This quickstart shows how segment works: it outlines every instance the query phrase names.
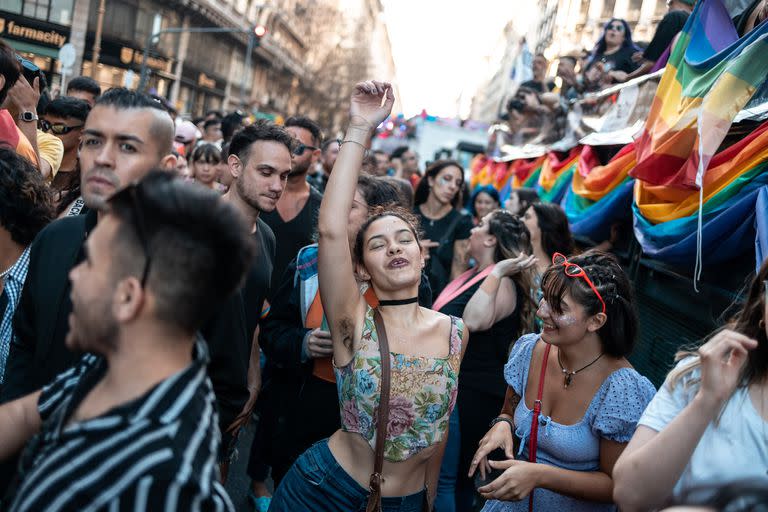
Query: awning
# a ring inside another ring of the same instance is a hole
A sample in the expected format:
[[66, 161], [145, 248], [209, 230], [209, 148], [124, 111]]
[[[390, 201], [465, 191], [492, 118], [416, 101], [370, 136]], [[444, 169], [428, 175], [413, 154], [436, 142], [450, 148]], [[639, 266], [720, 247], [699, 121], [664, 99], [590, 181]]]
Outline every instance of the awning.
[[36, 55], [50, 57], [54, 59], [58, 59], [58, 49], [43, 46], [24, 42], [8, 38], [3, 39], [17, 51], [20, 52], [32, 53]]

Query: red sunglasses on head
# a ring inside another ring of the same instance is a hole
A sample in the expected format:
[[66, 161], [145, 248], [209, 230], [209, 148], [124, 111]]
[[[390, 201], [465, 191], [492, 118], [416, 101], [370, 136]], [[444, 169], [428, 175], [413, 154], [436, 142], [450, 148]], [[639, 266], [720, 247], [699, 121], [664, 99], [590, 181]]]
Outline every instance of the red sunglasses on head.
[[579, 265], [569, 262], [566, 256], [558, 252], [552, 256], [552, 263], [555, 265], [561, 265], [565, 267], [564, 271], [566, 276], [576, 278], [583, 278], [584, 280], [595, 294], [599, 300], [602, 306], [602, 313], [606, 314], [606, 305], [602, 297], [583, 269]]

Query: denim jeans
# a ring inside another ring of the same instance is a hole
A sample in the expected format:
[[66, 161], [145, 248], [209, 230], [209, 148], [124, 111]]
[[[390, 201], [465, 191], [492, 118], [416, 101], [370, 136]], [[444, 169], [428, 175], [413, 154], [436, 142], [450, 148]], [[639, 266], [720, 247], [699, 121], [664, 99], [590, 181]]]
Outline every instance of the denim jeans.
[[460, 464], [461, 436], [459, 413], [457, 405], [452, 412], [449, 421], [449, 433], [440, 472], [434, 508], [435, 512], [465, 512], [472, 509], [474, 498], [474, 489], [461, 489], [457, 487], [457, 476]]
[[455, 496], [456, 478], [458, 470], [460, 445], [460, 431], [458, 411], [458, 407], [455, 407], [449, 418], [449, 431], [440, 471], [436, 497], [435, 502], [435, 512], [456, 512]]
[[[327, 439], [316, 443], [299, 457], [283, 479], [273, 496], [269, 512], [294, 512], [299, 511], [326, 512], [365, 512], [369, 492], [356, 481], [339, 465], [330, 450]], [[425, 498], [425, 490], [412, 495], [400, 497], [382, 497], [382, 512], [422, 512]]]

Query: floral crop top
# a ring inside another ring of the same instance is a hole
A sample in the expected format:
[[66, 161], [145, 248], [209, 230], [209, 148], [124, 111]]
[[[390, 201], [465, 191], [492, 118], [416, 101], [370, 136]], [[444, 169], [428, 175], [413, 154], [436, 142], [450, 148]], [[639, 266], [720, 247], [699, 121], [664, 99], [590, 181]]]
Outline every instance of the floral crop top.
[[[441, 441], [448, 427], [449, 416], [456, 402], [463, 331], [462, 320], [452, 316], [448, 358], [437, 358], [390, 353], [391, 379], [388, 427], [384, 450], [384, 458], [393, 462], [404, 461], [423, 449]], [[349, 363], [343, 367], [335, 367], [336, 378], [341, 412], [341, 427], [343, 431], [361, 434], [375, 451], [376, 435], [376, 420], [380, 397], [381, 365], [379, 345], [373, 318], [373, 309], [367, 307], [360, 346]]]

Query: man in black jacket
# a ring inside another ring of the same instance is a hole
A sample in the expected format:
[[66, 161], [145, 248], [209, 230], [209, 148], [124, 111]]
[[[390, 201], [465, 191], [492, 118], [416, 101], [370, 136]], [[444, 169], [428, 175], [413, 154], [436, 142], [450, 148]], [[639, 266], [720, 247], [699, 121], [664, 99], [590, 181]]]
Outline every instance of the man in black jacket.
[[82, 174], [82, 194], [89, 214], [62, 219], [50, 225], [37, 236], [31, 252], [28, 276], [14, 320], [15, 338], [11, 346], [5, 382], [0, 401], [5, 402], [25, 395], [41, 387], [78, 360], [79, 356], [67, 350], [63, 342], [68, 330], [68, 317], [71, 310], [69, 272], [83, 258], [82, 247], [87, 235], [96, 225], [99, 210], [103, 208], [109, 196], [120, 187], [141, 178], [152, 168], [172, 166], [176, 161], [170, 153], [174, 125], [159, 105], [148, 97], [125, 89], [113, 89], [103, 96], [88, 116], [82, 137], [80, 155]]
[[[90, 213], [59, 220], [51, 224], [38, 235], [32, 247], [28, 275], [14, 320], [15, 338], [11, 346], [0, 402], [6, 402], [30, 393], [53, 380], [56, 375], [75, 364], [80, 357], [66, 348], [64, 341], [69, 328], [68, 321], [72, 306], [69, 296], [71, 287], [68, 276], [71, 269], [84, 259], [83, 242], [94, 227], [107, 200], [116, 190], [141, 178], [154, 168], [174, 169], [175, 158], [171, 153], [174, 134], [173, 122], [161, 104], [141, 93], [119, 88], [105, 92], [88, 116], [81, 141], [80, 160], [82, 175], [82, 195]], [[236, 294], [224, 302], [201, 331], [209, 346], [211, 361], [208, 367], [219, 409], [220, 429], [224, 432], [248, 400], [247, 377], [250, 342], [246, 335], [245, 315], [240, 294]]]

